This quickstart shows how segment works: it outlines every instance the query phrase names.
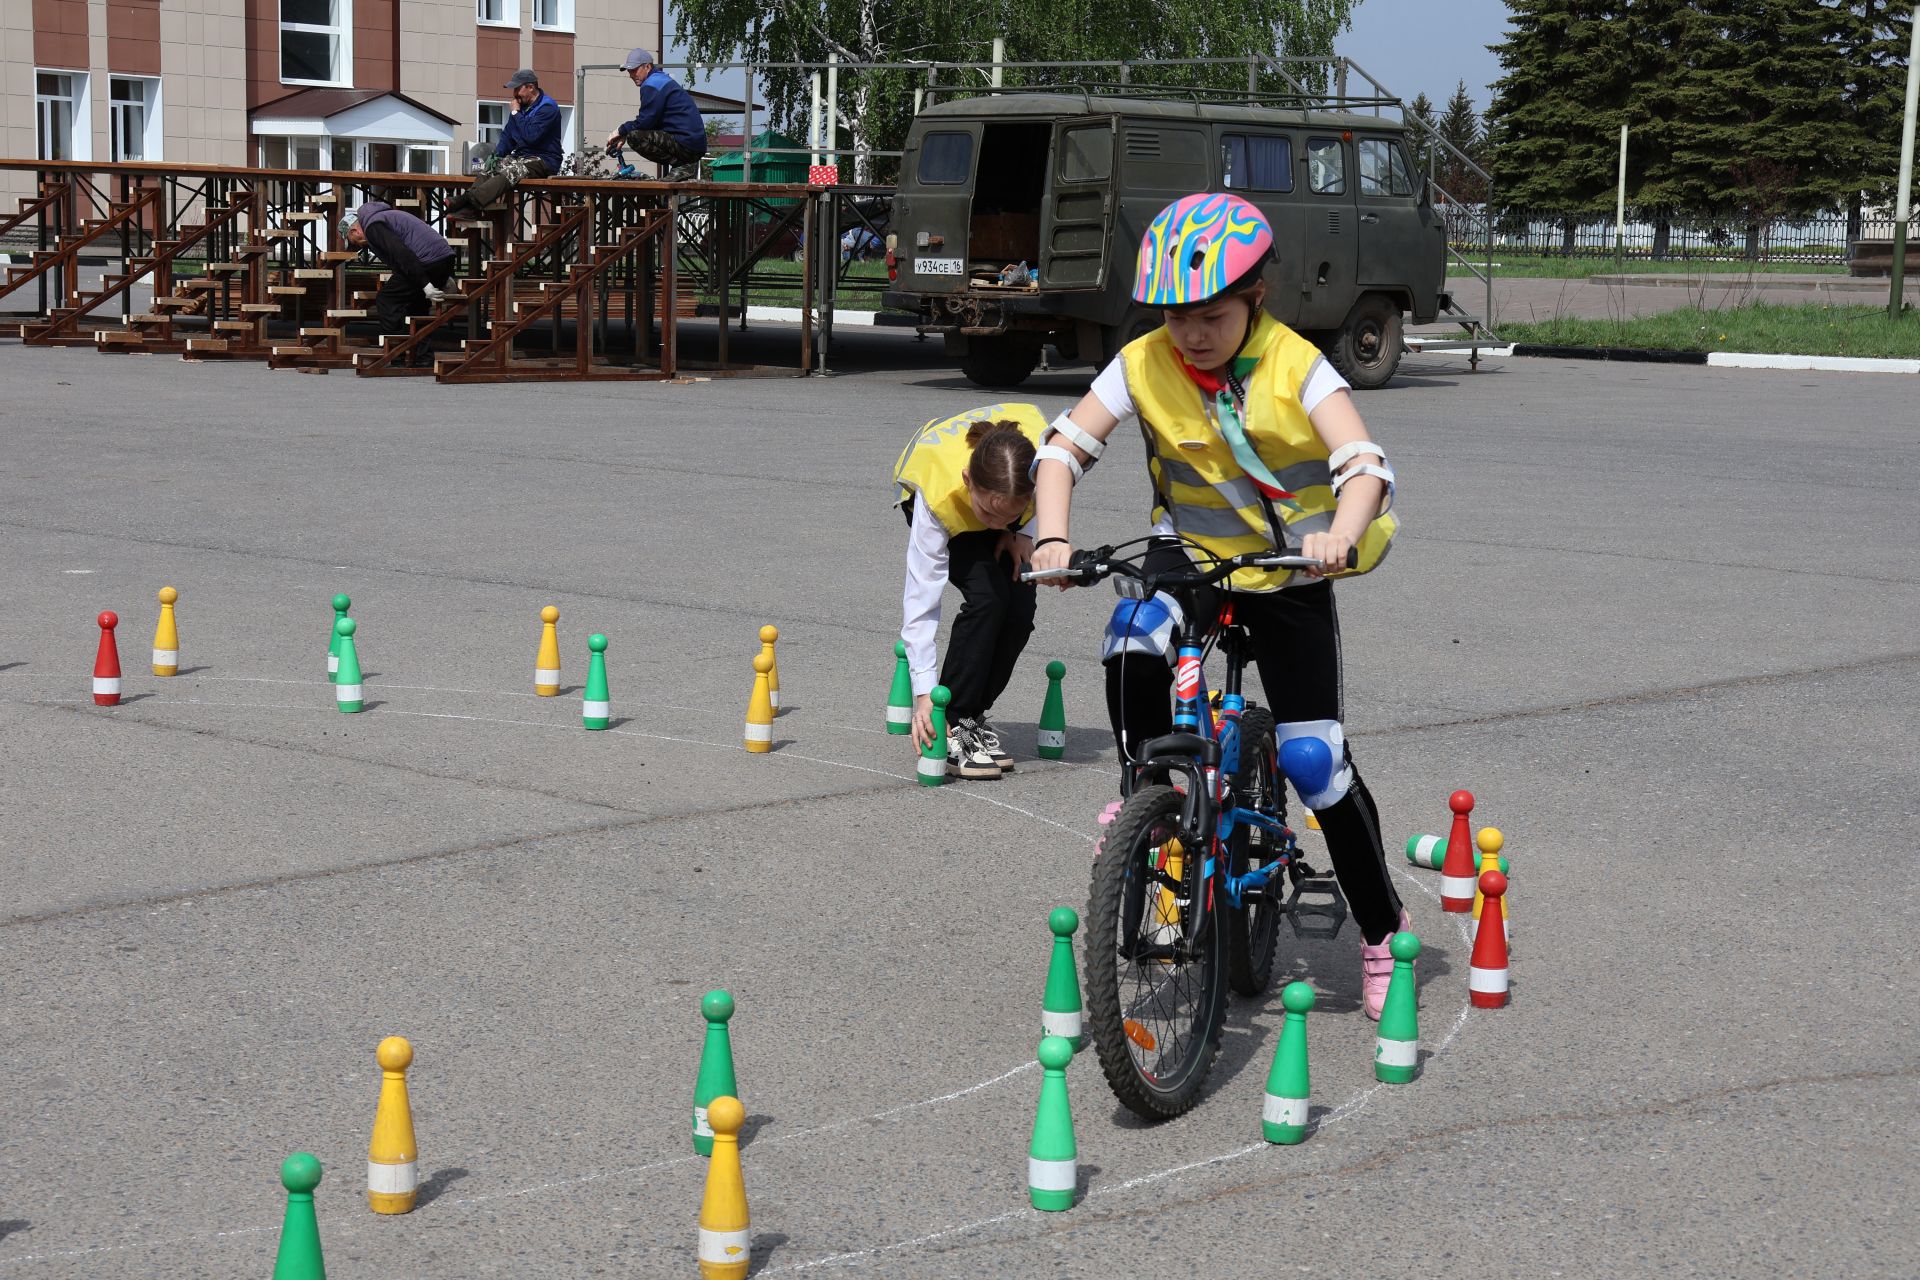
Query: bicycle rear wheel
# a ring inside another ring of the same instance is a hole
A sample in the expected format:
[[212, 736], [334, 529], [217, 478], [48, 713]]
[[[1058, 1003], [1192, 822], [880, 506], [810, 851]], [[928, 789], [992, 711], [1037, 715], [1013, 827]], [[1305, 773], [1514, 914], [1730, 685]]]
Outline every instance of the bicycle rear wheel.
[[[1227, 966], [1229, 986], [1236, 995], [1259, 996], [1269, 987], [1274, 964], [1286, 882], [1283, 873], [1277, 873], [1262, 893], [1244, 899], [1242, 907], [1228, 907], [1224, 914], [1227, 925]], [[1275, 721], [1271, 711], [1249, 707], [1239, 718], [1240, 752], [1239, 794], [1245, 807], [1279, 818], [1285, 800], [1275, 764]], [[1230, 847], [1229, 874], [1239, 875], [1262, 866], [1277, 854], [1277, 840], [1249, 823], [1236, 826]]]
[[1195, 1106], [1220, 1047], [1225, 1000], [1221, 912], [1210, 912], [1198, 936], [1188, 940], [1184, 926], [1197, 895], [1206, 887], [1201, 875], [1206, 840], [1181, 828], [1182, 797], [1172, 786], [1158, 785], [1137, 790], [1116, 816], [1094, 865], [1086, 942], [1088, 1024], [1105, 1076], [1121, 1104], [1146, 1119], [1159, 1120], [1181, 1115]]

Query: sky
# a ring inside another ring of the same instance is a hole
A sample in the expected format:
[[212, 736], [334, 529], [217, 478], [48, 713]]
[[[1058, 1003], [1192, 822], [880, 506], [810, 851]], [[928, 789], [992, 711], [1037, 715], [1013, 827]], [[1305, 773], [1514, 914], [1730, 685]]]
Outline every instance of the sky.
[[1507, 12], [1505, 0], [1360, 0], [1352, 14], [1351, 30], [1336, 40], [1335, 52], [1349, 58], [1395, 94], [1409, 102], [1422, 91], [1439, 107], [1451, 96], [1458, 82], [1463, 80], [1477, 110], [1484, 112], [1491, 96], [1489, 86], [1501, 74], [1496, 56], [1485, 48], [1503, 37]]
[[[1463, 79], [1478, 111], [1484, 112], [1490, 96], [1489, 84], [1500, 75], [1497, 58], [1485, 48], [1503, 37], [1507, 11], [1505, 0], [1359, 0], [1352, 13], [1351, 30], [1336, 40], [1336, 52], [1350, 58], [1391, 91], [1409, 103], [1422, 91], [1438, 106], [1443, 105]], [[740, 97], [744, 84], [740, 72], [724, 72], [696, 86], [734, 98]], [[682, 63], [685, 54], [670, 39], [663, 54], [669, 63]], [[668, 25], [676, 25], [669, 0]]]

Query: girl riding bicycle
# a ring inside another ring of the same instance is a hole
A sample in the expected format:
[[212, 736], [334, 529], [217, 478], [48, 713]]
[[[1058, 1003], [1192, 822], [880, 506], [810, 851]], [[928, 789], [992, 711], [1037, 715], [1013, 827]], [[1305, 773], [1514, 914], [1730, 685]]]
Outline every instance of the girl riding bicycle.
[[1162, 312], [1164, 325], [1125, 346], [1075, 407], [1050, 423], [1036, 455], [1035, 571], [1066, 568], [1073, 550], [1068, 537], [1072, 487], [1096, 462], [1119, 421], [1137, 416], [1145, 439], [1154, 493], [1154, 542], [1144, 564], [1170, 569], [1263, 549], [1290, 550], [1320, 562], [1318, 573], [1240, 568], [1223, 586], [1118, 603], [1104, 640], [1108, 705], [1128, 793], [1139, 744], [1171, 731], [1169, 636], [1188, 608], [1210, 620], [1228, 603], [1249, 635], [1285, 761], [1321, 761], [1323, 767], [1288, 772], [1303, 802], [1319, 819], [1339, 881], [1362, 936], [1363, 1007], [1377, 1020], [1393, 968], [1387, 942], [1409, 922], [1388, 876], [1377, 810], [1352, 760], [1342, 726], [1340, 640], [1331, 582], [1356, 550], [1359, 573], [1379, 563], [1394, 532], [1392, 470], [1352, 404], [1347, 384], [1311, 343], [1265, 313], [1263, 269], [1274, 256], [1272, 229], [1256, 208], [1236, 195], [1197, 194], [1173, 202], [1154, 219], [1141, 242], [1133, 298]]
[[910, 526], [902, 630], [912, 682], [914, 742], [924, 746], [933, 736], [931, 692], [936, 682], [936, 637], [943, 589], [951, 580], [963, 597], [937, 681], [948, 689], [948, 772], [964, 779], [996, 779], [1015, 766], [986, 715], [1007, 684], [1034, 626], [1035, 588], [1016, 577], [1031, 551], [1030, 535], [1021, 528], [1032, 520], [1034, 446], [1047, 425], [1039, 409], [1027, 403], [986, 406], [930, 423], [915, 433], [895, 466], [894, 479]]

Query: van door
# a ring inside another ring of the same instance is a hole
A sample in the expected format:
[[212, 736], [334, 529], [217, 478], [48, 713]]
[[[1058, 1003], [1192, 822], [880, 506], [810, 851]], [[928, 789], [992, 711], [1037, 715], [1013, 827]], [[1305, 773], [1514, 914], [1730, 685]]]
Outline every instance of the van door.
[[1295, 139], [1287, 132], [1236, 123], [1222, 126], [1219, 135], [1219, 187], [1252, 201], [1268, 220], [1275, 238], [1275, 261], [1266, 269], [1267, 294], [1265, 308], [1277, 319], [1294, 327], [1302, 309], [1302, 293], [1298, 286], [1302, 273], [1303, 192], [1298, 189], [1294, 156]]
[[1444, 275], [1444, 256], [1434, 254], [1436, 237], [1420, 209], [1420, 186], [1400, 140], [1391, 136], [1361, 136], [1356, 143], [1358, 170], [1357, 214], [1359, 225], [1357, 281], [1362, 290], [1374, 289], [1406, 296], [1415, 312], [1432, 312]]
[[899, 289], [920, 293], [946, 293], [965, 288], [969, 222], [981, 127], [978, 121], [933, 118], [916, 125], [902, 159], [902, 179], [898, 189], [893, 224], [898, 239]]
[[1300, 328], [1330, 329], [1341, 325], [1356, 298], [1357, 242], [1354, 184], [1348, 146], [1338, 133], [1306, 132], [1300, 164], [1305, 180], [1306, 192], [1301, 237]]
[[1107, 283], [1115, 200], [1114, 179], [1118, 117], [1075, 117], [1055, 125], [1049, 156], [1049, 187], [1042, 213], [1039, 283], [1042, 289], [1102, 289]]

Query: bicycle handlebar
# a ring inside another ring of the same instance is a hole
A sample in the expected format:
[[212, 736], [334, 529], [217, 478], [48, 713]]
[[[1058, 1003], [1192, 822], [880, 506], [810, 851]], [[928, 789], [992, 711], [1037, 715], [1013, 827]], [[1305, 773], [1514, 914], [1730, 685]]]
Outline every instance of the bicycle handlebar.
[[[1157, 586], [1192, 587], [1214, 584], [1242, 568], [1304, 570], [1322, 567], [1318, 559], [1269, 551], [1248, 553], [1224, 559], [1211, 568], [1149, 574], [1133, 561], [1115, 557], [1113, 547], [1074, 551], [1068, 567], [1024, 572], [1019, 575], [1023, 583], [1063, 579], [1083, 584], [1091, 584], [1115, 573]], [[1349, 548], [1345, 566], [1351, 570], [1358, 567], [1358, 548]]]

